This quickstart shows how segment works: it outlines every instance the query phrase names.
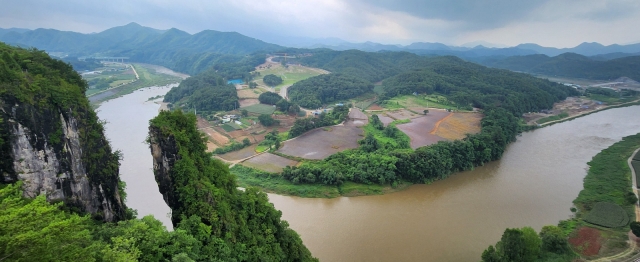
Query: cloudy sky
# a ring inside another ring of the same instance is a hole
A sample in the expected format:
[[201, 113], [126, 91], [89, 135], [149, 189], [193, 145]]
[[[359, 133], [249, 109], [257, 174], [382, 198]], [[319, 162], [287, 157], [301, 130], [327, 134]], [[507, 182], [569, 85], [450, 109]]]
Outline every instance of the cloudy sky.
[[640, 42], [640, 1], [636, 0], [372, 0], [191, 0], [111, 0], [105, 1], [83, 0], [2, 0], [0, 11], [0, 28], [50, 28], [87, 33], [96, 32], [132, 22], [159, 29], [177, 28], [192, 33], [207, 29], [222, 31], [233, 31], [268, 41], [283, 37], [339, 38], [353, 42], [371, 41], [389, 44], [408, 44], [412, 42], [439, 42], [456, 45], [479, 41], [511, 46], [521, 43], [537, 43], [545, 46], [572, 47], [583, 42], [599, 42], [603, 44], [627, 44]]

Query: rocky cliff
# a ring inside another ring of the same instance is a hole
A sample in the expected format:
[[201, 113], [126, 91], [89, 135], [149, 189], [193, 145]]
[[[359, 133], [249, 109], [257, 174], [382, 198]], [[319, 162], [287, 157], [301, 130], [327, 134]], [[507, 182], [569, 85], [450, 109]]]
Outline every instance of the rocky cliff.
[[51, 59], [44, 52], [10, 47], [0, 44], [0, 183], [11, 183], [22, 181], [24, 196], [32, 198], [44, 194], [50, 202], [64, 202], [68, 208], [82, 212], [90, 213], [94, 218], [106, 221], [117, 221], [125, 218], [127, 212], [123, 198], [123, 185], [119, 179], [119, 153], [112, 151], [104, 135], [103, 128], [85, 96], [86, 84], [70, 66], [59, 61]]
[[173, 181], [170, 175], [170, 171], [171, 169], [179, 158], [177, 145], [174, 136], [163, 136], [158, 127], [150, 126], [149, 129], [149, 141], [153, 162], [153, 168], [156, 181], [165, 202], [170, 207], [174, 207], [178, 206], [178, 200], [174, 190], [174, 186]]

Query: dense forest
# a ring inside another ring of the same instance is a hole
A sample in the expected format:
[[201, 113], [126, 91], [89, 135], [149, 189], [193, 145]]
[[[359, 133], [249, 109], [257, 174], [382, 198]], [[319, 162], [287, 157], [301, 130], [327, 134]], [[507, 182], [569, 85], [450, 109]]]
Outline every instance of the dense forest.
[[318, 108], [329, 103], [334, 102], [342, 101], [373, 91], [373, 84], [359, 78], [343, 74], [327, 74], [313, 77], [297, 82], [288, 89], [288, 95], [290, 100], [306, 108]]
[[338, 124], [346, 120], [350, 109], [346, 106], [335, 106], [329, 113], [323, 112], [317, 117], [300, 118], [295, 121], [292, 127], [289, 132], [288, 138], [293, 138], [298, 136], [308, 131], [316, 128]]
[[576, 91], [571, 88], [540, 79], [524, 74], [489, 68], [465, 61], [455, 57], [422, 57], [408, 52], [391, 52], [369, 53], [353, 50], [341, 52], [337, 51], [319, 50], [312, 56], [300, 59], [301, 63], [322, 68], [335, 73], [345, 74], [372, 82], [384, 80], [383, 85], [384, 93], [381, 98], [386, 99], [402, 94], [423, 93], [440, 93], [467, 110], [471, 107], [484, 108], [490, 106], [500, 106], [517, 115], [527, 112], [550, 108], [554, 102], [564, 99], [568, 96], [577, 95]]
[[478, 60], [478, 62], [487, 66], [549, 76], [559, 76], [600, 80], [614, 80], [621, 77], [628, 77], [640, 82], [640, 72], [635, 69], [640, 68], [640, 56], [630, 56], [603, 61], [573, 53], [565, 53], [554, 57], [550, 57], [545, 55], [538, 55], [516, 56], [502, 58]]
[[171, 103], [175, 106], [185, 107], [190, 109], [194, 108], [198, 110], [207, 111], [232, 110], [238, 107], [238, 98], [236, 88], [231, 84], [227, 84], [226, 80], [212, 69], [191, 77], [190, 77], [181, 82], [179, 86], [171, 89], [164, 97], [164, 101]]
[[272, 92], [265, 92], [261, 94], [260, 94], [258, 98], [259, 102], [265, 104], [274, 105], [283, 99], [279, 94]]
[[273, 74], [268, 74], [263, 77], [263, 82], [268, 85], [274, 87], [272, 86], [276, 86], [282, 83], [283, 81], [284, 80], [280, 77]]
[[168, 174], [172, 182], [170, 190], [169, 204], [172, 209], [172, 222], [177, 225], [188, 224], [194, 229], [198, 230], [198, 240], [207, 248], [208, 256], [206, 260], [228, 261], [232, 260], [249, 261], [302, 261], [313, 260], [310, 253], [304, 246], [298, 235], [288, 227], [287, 223], [280, 220], [281, 212], [276, 210], [268, 200], [267, 195], [254, 189], [238, 190], [234, 175], [230, 174], [227, 166], [219, 160], [212, 158], [211, 154], [206, 152], [206, 140], [196, 127], [196, 117], [190, 114], [184, 114], [180, 111], [164, 111], [150, 121], [150, 143], [163, 145], [166, 141], [177, 149], [177, 159]]

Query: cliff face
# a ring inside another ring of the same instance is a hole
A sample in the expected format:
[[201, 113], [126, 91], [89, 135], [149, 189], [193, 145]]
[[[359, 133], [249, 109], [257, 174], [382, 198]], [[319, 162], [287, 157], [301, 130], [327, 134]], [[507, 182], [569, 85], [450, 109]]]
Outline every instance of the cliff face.
[[87, 84], [69, 64], [51, 58], [43, 51], [22, 49], [0, 44], [0, 183], [12, 183], [22, 181], [24, 197], [34, 197], [44, 194], [49, 201], [62, 201], [68, 209], [89, 213], [96, 219], [108, 221], [117, 221], [127, 217], [128, 213], [124, 204], [123, 185], [119, 178], [119, 152], [113, 152], [104, 135], [104, 128], [86, 97]]
[[155, 179], [158, 184], [159, 190], [162, 195], [165, 202], [170, 207], [174, 207], [178, 206], [178, 200], [174, 190], [174, 184], [169, 172], [178, 158], [179, 160], [178, 150], [174, 136], [162, 136], [160, 131], [157, 127], [149, 126], [149, 141], [151, 152], [153, 159], [153, 167]]
[[12, 161], [11, 170], [3, 171], [2, 178], [4, 183], [11, 183], [19, 180], [23, 181], [24, 197], [33, 198], [44, 193], [50, 202], [63, 201], [70, 206], [91, 214], [95, 217], [107, 221], [115, 221], [123, 218], [125, 210], [118, 188], [117, 172], [113, 179], [99, 182], [94, 180], [88, 172], [83, 159], [84, 154], [91, 154], [86, 146], [84, 148], [80, 136], [80, 129], [88, 127], [79, 126], [79, 122], [71, 112], [58, 112], [48, 109], [39, 109], [30, 105], [18, 104], [8, 105], [1, 101], [4, 117], [4, 125], [3, 130], [8, 132], [7, 144]]

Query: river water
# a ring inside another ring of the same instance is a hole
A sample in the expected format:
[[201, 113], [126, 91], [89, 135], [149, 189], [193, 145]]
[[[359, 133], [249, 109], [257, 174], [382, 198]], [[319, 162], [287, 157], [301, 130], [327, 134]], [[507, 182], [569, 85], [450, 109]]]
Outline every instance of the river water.
[[[582, 188], [582, 180], [586, 174], [587, 163], [595, 154], [626, 136], [640, 132], [640, 105], [604, 111], [523, 134], [509, 146], [502, 159], [471, 171], [460, 173], [429, 185], [414, 185], [403, 191], [379, 196], [326, 199], [309, 199], [269, 194], [271, 202], [280, 210], [292, 229], [296, 230], [312, 253], [322, 261], [479, 261], [481, 252], [489, 245], [498, 241], [505, 228], [530, 226], [539, 231], [542, 227], [570, 217], [572, 202]], [[147, 135], [148, 120], [157, 115], [159, 105], [145, 100], [166, 93], [168, 88], [153, 87], [103, 103], [98, 110], [100, 119], [107, 121], [106, 134], [115, 149], [122, 150], [124, 157], [121, 168], [122, 179], [127, 183], [127, 205], [138, 210], [139, 216], [152, 214], [170, 228], [169, 209], [163, 201], [153, 177], [151, 156], [147, 145], [143, 143]]]
[[97, 110], [98, 117], [107, 122], [105, 126], [106, 136], [114, 150], [120, 150], [123, 154], [123, 161], [121, 161], [120, 174], [121, 178], [127, 185], [126, 189], [127, 197], [126, 202], [127, 206], [137, 210], [140, 218], [147, 215], [153, 215], [164, 224], [167, 228], [172, 229], [172, 225], [169, 214], [171, 210], [164, 201], [156, 183], [153, 172], [153, 162], [150, 151], [149, 146], [144, 142], [148, 134], [148, 121], [158, 115], [160, 105], [147, 99], [166, 94], [174, 84], [167, 87], [152, 87], [141, 89], [119, 98], [103, 102]]

